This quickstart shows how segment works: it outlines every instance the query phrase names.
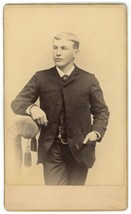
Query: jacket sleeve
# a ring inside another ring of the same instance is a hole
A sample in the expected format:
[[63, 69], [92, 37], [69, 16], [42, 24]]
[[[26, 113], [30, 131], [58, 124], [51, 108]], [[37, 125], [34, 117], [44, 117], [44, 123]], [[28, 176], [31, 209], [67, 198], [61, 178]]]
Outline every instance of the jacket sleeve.
[[92, 75], [92, 82], [90, 96], [90, 106], [91, 113], [93, 116], [93, 120], [92, 131], [96, 131], [99, 132], [101, 137], [100, 138], [98, 141], [101, 141], [102, 137], [103, 137], [107, 127], [109, 116], [109, 111], [107, 106], [104, 100], [103, 93], [101, 89], [98, 80], [94, 77], [96, 76]]
[[38, 81], [37, 74], [35, 74], [29, 81], [21, 91], [12, 102], [11, 105], [11, 107], [14, 113], [23, 115], [26, 114], [26, 109], [31, 105], [35, 103], [38, 98], [39, 83]]

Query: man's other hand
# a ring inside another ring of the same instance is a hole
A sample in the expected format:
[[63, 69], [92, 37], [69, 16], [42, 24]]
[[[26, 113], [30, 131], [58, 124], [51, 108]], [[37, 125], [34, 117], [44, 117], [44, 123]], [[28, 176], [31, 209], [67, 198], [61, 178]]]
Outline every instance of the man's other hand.
[[83, 144], [86, 144], [90, 141], [96, 141], [98, 138], [98, 136], [96, 132], [95, 131], [91, 131], [93, 132], [88, 133], [83, 142]]

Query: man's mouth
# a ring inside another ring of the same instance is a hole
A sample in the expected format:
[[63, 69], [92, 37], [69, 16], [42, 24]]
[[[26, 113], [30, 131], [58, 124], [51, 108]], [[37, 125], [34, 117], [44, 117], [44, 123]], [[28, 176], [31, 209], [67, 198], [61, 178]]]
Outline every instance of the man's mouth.
[[55, 58], [55, 61], [59, 61], [57, 62], [64, 60], [60, 58]]

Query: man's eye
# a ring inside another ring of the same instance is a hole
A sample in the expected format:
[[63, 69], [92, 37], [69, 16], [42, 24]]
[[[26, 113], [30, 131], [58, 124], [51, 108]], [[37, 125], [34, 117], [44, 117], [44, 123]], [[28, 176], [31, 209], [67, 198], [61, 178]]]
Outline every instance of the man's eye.
[[67, 50], [68, 48], [64, 46], [62, 48], [63, 50]]
[[57, 49], [57, 47], [55, 46], [53, 46], [53, 49]]

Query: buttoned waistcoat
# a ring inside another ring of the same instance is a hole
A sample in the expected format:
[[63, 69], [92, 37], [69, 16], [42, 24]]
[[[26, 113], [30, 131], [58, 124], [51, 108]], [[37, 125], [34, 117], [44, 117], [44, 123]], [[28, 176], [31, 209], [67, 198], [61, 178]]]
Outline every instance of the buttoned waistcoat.
[[39, 139], [38, 156], [38, 163], [43, 163], [45, 159], [46, 155], [54, 140], [57, 131], [60, 113], [63, 102], [64, 97], [64, 101], [66, 110], [66, 129], [67, 133], [68, 145], [75, 159], [81, 164], [85, 164], [88, 168], [92, 166], [95, 160], [95, 142], [91, 143], [89, 142], [86, 146], [82, 144], [83, 140], [90, 131], [95, 131], [99, 132], [101, 137], [99, 141], [103, 138], [108, 122], [109, 113], [108, 108], [103, 98], [103, 94], [98, 81], [94, 75], [75, 66], [75, 68], [71, 75], [65, 83], [59, 75], [55, 66], [47, 70], [39, 71], [34, 75], [22, 90], [11, 104], [13, 110], [16, 114], [20, 114], [22, 115], [26, 114], [26, 110], [31, 104], [35, 103], [38, 98], [40, 102], [40, 108], [45, 111], [48, 119], [48, 126], [41, 125], [41, 130]]

